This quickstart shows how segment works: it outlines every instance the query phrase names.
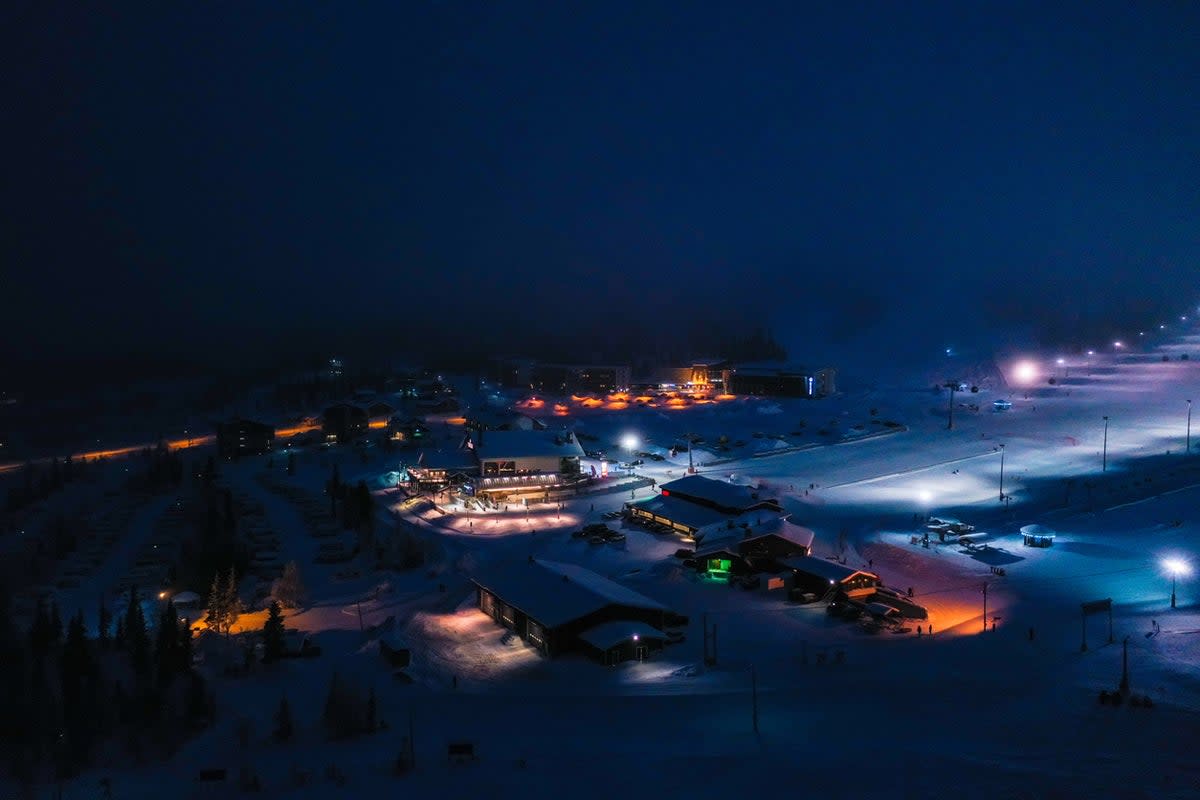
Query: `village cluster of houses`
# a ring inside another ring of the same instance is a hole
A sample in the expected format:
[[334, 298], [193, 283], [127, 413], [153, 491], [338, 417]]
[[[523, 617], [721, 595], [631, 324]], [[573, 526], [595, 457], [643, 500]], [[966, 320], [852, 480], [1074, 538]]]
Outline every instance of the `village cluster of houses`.
[[488, 376], [500, 386], [549, 394], [589, 393], [602, 395], [615, 392], [668, 389], [764, 396], [783, 396], [815, 398], [828, 396], [836, 391], [836, 370], [832, 367], [815, 368], [780, 362], [735, 362], [725, 359], [696, 359], [684, 364], [650, 367], [636, 373], [629, 364], [557, 363], [541, 362], [534, 359], [505, 357], [494, 359]]
[[[777, 499], [751, 487], [740, 486], [698, 475], [690, 475], [661, 485], [659, 495], [625, 503], [625, 520], [664, 535], [676, 535], [696, 549], [680, 548], [685, 568], [692, 568], [707, 579], [774, 591], [797, 602], [825, 601], [835, 608], [848, 607], [895, 618], [924, 618], [925, 610], [899, 592], [884, 587], [881, 578], [873, 572], [812, 555], [815, 532], [792, 521]], [[608, 665], [631, 659], [643, 659], [683, 636], [677, 629], [688, 621], [658, 601], [580, 566], [531, 558], [525, 561], [482, 569], [472, 576], [479, 608], [544, 656], [581, 651]]]

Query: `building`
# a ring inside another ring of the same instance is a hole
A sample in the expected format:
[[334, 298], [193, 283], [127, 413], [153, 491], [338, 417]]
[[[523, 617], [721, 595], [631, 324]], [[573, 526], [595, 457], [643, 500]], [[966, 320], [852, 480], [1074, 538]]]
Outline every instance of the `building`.
[[411, 484], [421, 492], [435, 492], [454, 486], [458, 486], [469, 483], [479, 476], [479, 465], [474, 452], [468, 449], [452, 449], [450, 450], [422, 450], [418, 455], [415, 462], [404, 466]]
[[836, 392], [836, 370], [832, 368], [810, 369], [796, 366], [762, 363], [753, 363], [738, 366], [730, 375], [730, 387], [733, 394], [768, 396], [787, 396], [809, 398], [821, 398]]
[[629, 659], [643, 659], [666, 642], [665, 626], [679, 619], [660, 603], [580, 566], [531, 558], [525, 561], [479, 570], [471, 579], [476, 587], [478, 607], [500, 625], [511, 630], [542, 655], [552, 657], [571, 652], [584, 652], [610, 665]]
[[557, 394], [583, 393], [602, 394], [628, 390], [632, 382], [631, 367], [627, 365], [573, 364], [547, 363], [535, 365], [531, 370], [530, 379], [530, 388], [544, 393]]
[[473, 442], [474, 451], [479, 464], [479, 479], [476, 491], [513, 493], [526, 489], [544, 489], [581, 480], [580, 460], [584, 452], [576, 437], [570, 431], [524, 430], [494, 431], [475, 431]]
[[775, 517], [756, 526], [747, 524], [730, 528], [719, 528], [703, 535], [694, 555], [698, 570], [714, 578], [728, 578], [732, 575], [783, 571], [785, 560], [810, 555], [815, 537], [814, 532], [783, 517]]
[[697, 475], [690, 475], [661, 485], [660, 494], [643, 500], [627, 503], [626, 507], [634, 519], [662, 525], [687, 536], [694, 536], [703, 529], [714, 529], [723, 526], [737, 526], [744, 522], [754, 525], [785, 515], [777, 499], [760, 496], [759, 490]]
[[501, 387], [525, 389], [551, 394], [588, 393], [604, 394], [627, 390], [631, 384], [632, 370], [629, 365], [609, 364], [539, 362], [528, 358], [504, 357], [493, 360], [488, 376]]
[[247, 419], [238, 419], [218, 424], [216, 434], [218, 458], [238, 458], [242, 456], [262, 454], [272, 451], [275, 430], [273, 426]]
[[644, 379], [639, 382], [644, 388], [661, 389], [673, 389], [681, 391], [710, 392], [722, 393], [728, 390], [732, 366], [728, 361], [721, 359], [696, 359], [683, 366], [667, 367], [660, 367], [654, 370], [649, 380]]
[[396, 407], [388, 402], [380, 400], [375, 400], [364, 405], [368, 416], [368, 423], [370, 428], [375, 429], [387, 428], [391, 418], [397, 411]]
[[465, 424], [467, 428], [477, 431], [492, 430], [504, 431], [515, 430], [544, 430], [547, 426], [539, 420], [512, 410], [482, 406], [469, 412], [465, 418]]
[[882, 584], [882, 580], [876, 574], [863, 570], [853, 568], [828, 559], [822, 559], [809, 555], [782, 560], [782, 565], [792, 573], [793, 589], [823, 597], [830, 593], [853, 598], [873, 596]]
[[391, 417], [388, 423], [389, 436], [393, 441], [402, 443], [406, 445], [419, 445], [430, 437], [431, 431], [420, 418], [398, 415]]
[[323, 432], [327, 442], [347, 443], [365, 434], [368, 429], [369, 419], [368, 413], [365, 408], [348, 403], [337, 403], [325, 409], [323, 413]]

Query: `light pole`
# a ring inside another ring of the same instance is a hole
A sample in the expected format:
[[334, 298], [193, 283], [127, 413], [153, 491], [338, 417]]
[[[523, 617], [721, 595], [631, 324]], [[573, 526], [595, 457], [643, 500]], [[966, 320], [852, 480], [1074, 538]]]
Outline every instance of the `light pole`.
[[1109, 416], [1103, 416], [1104, 424], [1104, 431], [1102, 453], [1102, 472], [1106, 472], [1107, 458], [1107, 435]]
[[1001, 443], [999, 446], [1001, 455], [1000, 466], [999, 495], [1000, 501], [1004, 501], [1005, 497], [1004, 492], [1004, 474], [1005, 452], [1005, 444]]
[[638, 438], [632, 434], [627, 434], [622, 439], [621, 443], [623, 448], [627, 450], [629, 455], [628, 462], [630, 465], [628, 472], [632, 473], [633, 469], [632, 463], [634, 460], [634, 452], [638, 445]]
[[1171, 576], [1171, 595], [1170, 602], [1171, 608], [1176, 608], [1176, 585], [1178, 577], [1189, 575], [1191, 570], [1189, 564], [1181, 559], [1175, 558], [1168, 558], [1163, 561], [1163, 566]]
[[955, 393], [959, 385], [957, 381], [948, 381], [943, 385], [950, 390], [950, 399], [948, 415], [948, 421], [947, 430], [953, 430], [953, 419], [954, 399]]

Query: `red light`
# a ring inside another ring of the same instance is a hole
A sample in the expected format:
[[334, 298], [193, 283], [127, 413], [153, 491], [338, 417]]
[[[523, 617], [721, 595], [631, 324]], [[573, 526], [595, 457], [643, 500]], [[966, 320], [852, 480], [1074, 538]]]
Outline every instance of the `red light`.
[[662, 490], [661, 491], [661, 495], [664, 496], [670, 496], [670, 490], [664, 490], [666, 489]]

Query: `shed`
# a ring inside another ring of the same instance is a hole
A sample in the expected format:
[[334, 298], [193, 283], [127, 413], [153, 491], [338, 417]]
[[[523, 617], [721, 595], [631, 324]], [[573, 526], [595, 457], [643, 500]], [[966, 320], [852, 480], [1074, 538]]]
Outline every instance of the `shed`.
[[1023, 540], [1023, 546], [1040, 547], [1051, 547], [1056, 536], [1056, 532], [1045, 526], [1038, 524], [1024, 525], [1020, 530]]

